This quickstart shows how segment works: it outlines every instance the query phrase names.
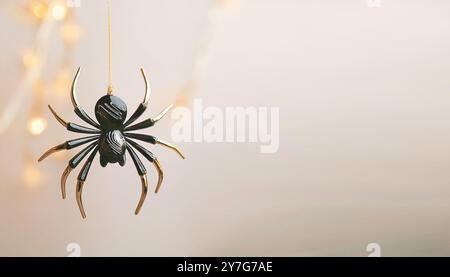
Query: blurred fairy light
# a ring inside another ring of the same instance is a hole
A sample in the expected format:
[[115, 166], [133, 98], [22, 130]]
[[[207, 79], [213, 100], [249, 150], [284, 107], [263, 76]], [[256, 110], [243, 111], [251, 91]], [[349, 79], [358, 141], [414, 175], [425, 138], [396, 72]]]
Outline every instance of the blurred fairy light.
[[40, 80], [34, 83], [33, 90], [34, 94], [33, 96], [34, 100], [31, 107], [31, 112], [30, 117], [28, 120], [27, 128], [29, 133], [32, 135], [37, 136], [43, 133], [47, 127], [47, 121], [42, 114], [42, 110], [41, 106], [43, 105], [42, 100], [45, 90], [44, 81]]
[[[23, 123], [25, 131], [33, 136], [40, 136], [46, 129], [49, 123], [43, 111], [45, 97], [53, 97], [67, 92], [70, 86], [70, 77], [69, 69], [73, 67], [72, 62], [74, 47], [80, 38], [82, 33], [80, 26], [75, 22], [74, 11], [68, 7], [68, 0], [28, 0], [24, 3], [17, 0], [7, 12], [12, 16], [21, 15], [18, 19], [22, 19], [25, 23], [32, 23], [35, 30], [34, 43], [20, 56], [24, 69], [24, 75], [15, 92], [11, 93], [11, 98], [0, 115], [0, 134], [8, 129], [12, 123], [17, 121], [17, 116], [28, 110], [28, 117]], [[31, 149], [25, 149], [23, 158], [24, 164], [21, 174], [23, 183], [30, 189], [38, 188], [45, 180], [45, 175], [36, 164], [36, 157]], [[48, 60], [50, 40], [54, 37], [52, 31], [59, 26], [57, 35], [64, 47], [63, 55], [53, 76], [44, 76], [44, 72], [48, 74], [51, 70], [46, 69], [50, 66]], [[61, 158], [65, 153], [55, 156]], [[32, 99], [30, 104], [27, 100]]]
[[42, 172], [35, 166], [31, 164], [27, 164], [24, 168], [23, 173], [23, 180], [27, 186], [27, 187], [31, 187], [31, 188], [39, 186], [42, 182]]
[[68, 10], [68, 7], [62, 2], [55, 2], [52, 6], [51, 11], [52, 15], [55, 20], [61, 20], [65, 18], [67, 14]]
[[71, 76], [69, 72], [69, 71], [64, 68], [62, 68], [57, 74], [54, 81], [53, 80], [52, 86], [51, 88], [53, 92], [59, 96], [62, 96], [67, 93], [67, 89], [70, 84], [71, 80]]
[[46, 17], [48, 10], [48, 6], [46, 2], [44, 1], [34, 0], [29, 3], [29, 8], [34, 17], [40, 20], [42, 20]]
[[31, 134], [36, 136], [42, 134], [45, 130], [47, 127], [47, 121], [45, 118], [41, 117], [34, 117], [30, 119], [28, 123], [28, 130]]
[[23, 65], [28, 69], [35, 67], [39, 65], [41, 61], [39, 55], [38, 55], [33, 51], [28, 51], [23, 55], [22, 59]]
[[80, 26], [74, 23], [67, 23], [63, 25], [60, 30], [60, 34], [62, 38], [65, 42], [70, 44], [75, 43], [78, 41], [81, 36], [82, 33], [81, 28]]
[[0, 115], [0, 133], [5, 131], [15, 119], [26, 103], [30, 93], [38, 80], [42, 83], [43, 77], [43, 70], [47, 63], [47, 55], [49, 51], [49, 41], [52, 36], [52, 30], [57, 23], [61, 22], [58, 35], [64, 46], [62, 61], [55, 73], [53, 77], [48, 78], [51, 83], [42, 85], [43, 92], [34, 95], [31, 105], [30, 118], [27, 120], [26, 129], [31, 135], [40, 135], [45, 129], [47, 124], [42, 121], [42, 115], [32, 109], [37, 109], [36, 101], [40, 101], [50, 93], [55, 93], [55, 95], [60, 95], [69, 89], [70, 82], [67, 69], [71, 67], [73, 46], [77, 43], [81, 36], [82, 31], [79, 25], [75, 23], [73, 10], [68, 5], [69, 1], [63, 0], [29, 0], [24, 4], [13, 4], [16, 9], [11, 10], [12, 16], [17, 11], [25, 12], [25, 19], [33, 19], [31, 22], [37, 25], [34, 44], [21, 57], [23, 66], [26, 70], [22, 81], [6, 106]]
[[24, 164], [23, 170], [22, 173], [22, 179], [27, 188], [33, 189], [38, 187], [45, 181], [45, 177], [44, 173], [40, 170], [39, 169], [35, 161], [35, 157], [32, 155], [32, 151], [28, 149], [26, 149], [23, 156]]

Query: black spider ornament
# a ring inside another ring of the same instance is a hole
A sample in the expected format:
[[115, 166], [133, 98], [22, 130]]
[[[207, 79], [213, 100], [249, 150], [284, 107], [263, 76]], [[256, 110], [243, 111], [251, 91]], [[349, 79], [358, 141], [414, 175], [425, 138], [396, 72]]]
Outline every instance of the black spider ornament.
[[126, 159], [126, 152], [128, 152], [141, 179], [142, 189], [141, 196], [135, 211], [136, 215], [140, 212], [148, 191], [147, 172], [145, 167], [135, 151], [140, 153], [155, 166], [158, 173], [158, 180], [155, 193], [159, 192], [163, 179], [163, 171], [157, 157], [133, 140], [138, 140], [167, 147], [175, 151], [184, 159], [182, 153], [174, 146], [155, 137], [150, 135], [131, 133], [130, 132], [151, 127], [162, 118], [174, 105], [169, 106], [154, 118], [150, 118], [139, 123], [132, 125], [146, 110], [150, 95], [150, 90], [147, 78], [143, 69], [141, 71], [146, 87], [145, 96], [143, 101], [127, 121], [127, 107], [124, 101], [118, 97], [108, 94], [99, 99], [95, 107], [95, 115], [98, 123], [87, 114], [78, 103], [76, 96], [77, 83], [81, 68], [79, 68], [73, 82], [71, 92], [71, 100], [77, 116], [94, 128], [86, 127], [63, 120], [53, 109], [50, 105], [48, 107], [57, 120], [69, 131], [77, 133], [92, 134], [91, 136], [69, 140], [48, 150], [39, 158], [39, 162], [55, 152], [72, 149], [90, 143], [70, 160], [61, 177], [61, 190], [63, 199], [66, 199], [66, 181], [70, 172], [78, 166], [85, 157], [89, 155], [79, 174], [76, 189], [76, 198], [82, 217], [87, 217], [83, 207], [82, 194], [83, 186], [87, 177], [92, 163], [96, 155], [100, 153], [100, 165], [105, 168], [109, 163], [117, 163], [124, 167]]

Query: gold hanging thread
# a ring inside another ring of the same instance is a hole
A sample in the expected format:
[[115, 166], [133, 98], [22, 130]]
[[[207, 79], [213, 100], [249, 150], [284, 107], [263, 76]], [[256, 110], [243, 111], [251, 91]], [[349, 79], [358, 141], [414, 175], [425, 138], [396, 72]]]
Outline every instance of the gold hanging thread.
[[111, 23], [112, 9], [112, 5], [111, 0], [108, 0], [108, 65], [108, 81], [109, 83], [107, 92], [108, 96], [113, 94], [112, 75], [112, 50], [111, 31]]
[[145, 92], [144, 99], [127, 120], [127, 104], [117, 96], [113, 96], [112, 76], [111, 21], [111, 0], [108, 0], [108, 50], [109, 58], [108, 73], [109, 77], [108, 94], [100, 98], [95, 105], [95, 115], [96, 121], [84, 111], [76, 96], [77, 84], [81, 68], [77, 69], [71, 88], [71, 100], [75, 114], [89, 126], [81, 125], [66, 121], [49, 105], [49, 109], [59, 123], [70, 132], [90, 135], [66, 141], [49, 149], [37, 161], [42, 161], [52, 154], [60, 151], [73, 149], [84, 145], [83, 149], [76, 154], [69, 162], [61, 177], [61, 193], [64, 200], [66, 196], [66, 182], [70, 173], [85, 160], [77, 178], [76, 193], [76, 200], [82, 217], [87, 218], [82, 198], [83, 188], [93, 162], [98, 153], [100, 157], [100, 166], [105, 167], [109, 164], [117, 163], [121, 166], [125, 165], [127, 152], [132, 160], [137, 172], [140, 177], [142, 190], [140, 199], [135, 210], [136, 215], [140, 212], [148, 192], [147, 170], [137, 154], [137, 151], [154, 166], [158, 174], [158, 179], [154, 193], [159, 193], [163, 180], [164, 174], [158, 157], [137, 142], [140, 141], [174, 150], [182, 159], [186, 158], [176, 146], [150, 135], [145, 134], [129, 133], [132, 131], [143, 130], [153, 126], [165, 116], [174, 105], [170, 105], [155, 117], [146, 119], [138, 123], [134, 123], [146, 112], [150, 98], [151, 91], [145, 71], [141, 69], [145, 84]]

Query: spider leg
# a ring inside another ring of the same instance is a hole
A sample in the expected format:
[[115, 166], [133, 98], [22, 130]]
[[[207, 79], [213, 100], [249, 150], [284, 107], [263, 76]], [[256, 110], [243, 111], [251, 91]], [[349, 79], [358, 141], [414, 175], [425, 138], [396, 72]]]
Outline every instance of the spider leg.
[[74, 109], [74, 112], [84, 121], [94, 127], [101, 130], [101, 126], [90, 117], [82, 108], [79, 104], [76, 96], [77, 92], [77, 84], [79, 76], [81, 69], [81, 67], [79, 67], [74, 78], [71, 89], [71, 101], [73, 105]]
[[136, 110], [132, 115], [126, 122], [124, 125], [126, 127], [133, 123], [135, 121], [144, 113], [147, 108], [147, 107], [151, 92], [145, 72], [143, 68], [141, 68], [141, 72], [144, 79], [145, 85], [145, 94], [143, 102], [140, 104]]
[[101, 130], [97, 130], [90, 128], [85, 127], [74, 123], [68, 122], [67, 122], [59, 116], [53, 108], [49, 105], [48, 106], [48, 107], [54, 116], [57, 120], [62, 125], [69, 131], [76, 132], [76, 133], [95, 134], [99, 134]]
[[100, 135], [96, 135], [92, 136], [81, 138], [70, 140], [51, 148], [44, 153], [38, 160], [40, 162], [52, 154], [59, 151], [72, 149], [90, 142], [98, 139]]
[[86, 147], [78, 153], [70, 160], [68, 165], [64, 171], [61, 177], [61, 186], [62, 198], [65, 199], [66, 197], [66, 182], [68, 177], [72, 170], [76, 168], [81, 162], [89, 153], [98, 143], [97, 140]]
[[185, 159], [184, 155], [181, 152], [177, 147], [167, 142], [160, 140], [159, 139], [155, 137], [150, 135], [140, 134], [129, 133], [125, 133], [125, 136], [131, 138], [139, 140], [153, 144], [158, 144], [166, 147], [173, 150], [183, 159]]
[[78, 180], [76, 188], [76, 198], [81, 214], [83, 218], [87, 218], [86, 217], [82, 200], [82, 192], [84, 184], [85, 181], [89, 172], [93, 160], [98, 152], [98, 146], [97, 146], [90, 155], [86, 162], [85, 163], [78, 176]]
[[167, 113], [174, 105], [172, 104], [167, 107], [159, 114], [154, 118], [150, 118], [134, 125], [126, 128], [125, 127], [124, 131], [131, 131], [143, 129], [154, 126], [155, 122], [156, 123], [164, 117]]
[[157, 185], [154, 193], [158, 193], [160, 189], [163, 179], [164, 174], [160, 164], [157, 158], [154, 154], [135, 142], [129, 139], [126, 141], [135, 149], [139, 152], [149, 161], [154, 165], [158, 173], [158, 180]]
[[148, 190], [147, 173], [146, 169], [139, 157], [138, 157], [136, 153], [131, 147], [127, 146], [127, 149], [133, 161], [137, 171], [141, 179], [142, 189], [141, 196], [135, 211], [136, 216], [140, 211], [146, 198]]

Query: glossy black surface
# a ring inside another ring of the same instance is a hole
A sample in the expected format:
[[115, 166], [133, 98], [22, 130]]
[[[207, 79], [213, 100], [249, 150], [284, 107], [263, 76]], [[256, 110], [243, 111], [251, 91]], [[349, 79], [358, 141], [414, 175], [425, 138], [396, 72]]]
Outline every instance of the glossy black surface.
[[125, 131], [133, 131], [148, 128], [154, 126], [155, 122], [152, 118], [145, 120], [132, 126], [128, 127], [125, 128]]
[[85, 181], [89, 172], [92, 163], [96, 155], [100, 154], [100, 164], [104, 167], [111, 163], [118, 163], [122, 166], [125, 165], [127, 150], [140, 176], [146, 175], [147, 171], [136, 151], [142, 154], [145, 158], [151, 162], [156, 161], [156, 156], [151, 152], [130, 139], [135, 139], [151, 143], [156, 144], [157, 138], [153, 136], [143, 134], [125, 133], [130, 131], [144, 129], [154, 125], [155, 121], [150, 118], [132, 126], [129, 126], [139, 118], [148, 107], [142, 103], [126, 122], [127, 112], [127, 106], [123, 100], [116, 96], [111, 95], [107, 95], [100, 98], [97, 102], [95, 108], [95, 116], [99, 123], [94, 120], [80, 107], [76, 107], [74, 111], [82, 120], [94, 128], [85, 127], [74, 123], [67, 123], [67, 130], [78, 133], [95, 134], [91, 136], [70, 140], [53, 147], [52, 151], [67, 150], [81, 146], [90, 143], [69, 161], [69, 166], [74, 169], [89, 155], [78, 177], [78, 181]]
[[86, 179], [90, 169], [92, 163], [98, 151], [98, 147], [96, 147], [91, 154], [81, 170], [78, 176], [78, 180], [84, 182]]
[[135, 142], [130, 139], [128, 139], [127, 142], [139, 152], [148, 160], [151, 162], [153, 162], [156, 160], [156, 156], [151, 152]]
[[67, 126], [67, 130], [74, 132], [80, 133], [91, 134], [96, 134], [100, 133], [100, 130], [96, 130], [91, 128], [84, 127], [74, 123], [68, 123]]
[[98, 144], [97, 140], [86, 147], [72, 158], [69, 162], [69, 164], [72, 169], [76, 168], [79, 164], [84, 158], [84, 157], [88, 155], [91, 150], [95, 148]]
[[137, 171], [140, 176], [142, 176], [146, 174], [147, 172], [145, 167], [142, 162], [139, 158], [134, 150], [130, 147], [127, 148], [127, 149], [133, 161]]
[[125, 132], [125, 136], [131, 138], [147, 142], [152, 144], [156, 144], [157, 140], [157, 138], [153, 136], [149, 135], [142, 134], [126, 133]]
[[90, 125], [98, 129], [101, 129], [101, 126], [96, 122], [80, 107], [76, 107], [74, 111], [79, 117], [81, 119]]
[[[100, 164], [104, 167], [111, 163], [118, 163], [123, 166], [126, 159], [126, 152], [128, 152], [140, 177], [142, 189], [141, 196], [135, 214], [139, 213], [148, 191], [147, 171], [145, 167], [137, 153], [141, 154], [148, 160], [153, 163], [158, 174], [158, 182], [155, 190], [157, 194], [163, 180], [163, 173], [160, 164], [155, 155], [134, 141], [134, 139], [164, 146], [177, 151], [183, 159], [184, 157], [175, 147], [150, 135], [129, 133], [129, 131], [145, 129], [152, 126], [163, 117], [173, 105], [169, 106], [153, 119], [149, 118], [136, 124], [132, 125], [146, 111], [150, 95], [150, 90], [143, 68], [141, 72], [145, 80], [146, 90], [144, 99], [127, 120], [127, 105], [123, 100], [113, 95], [107, 95], [100, 98], [95, 105], [95, 118], [88, 115], [78, 102], [76, 95], [76, 85], [81, 68], [79, 68], [72, 84], [71, 101], [77, 116], [89, 125], [88, 127], [66, 121], [49, 105], [50, 110], [58, 122], [70, 132], [94, 135], [69, 140], [47, 150], [38, 160], [39, 162], [56, 152], [79, 147], [85, 145], [82, 150], [75, 154], [70, 160], [61, 177], [61, 189], [63, 198], [66, 198], [66, 181], [71, 171], [85, 161], [79, 173], [76, 189], [76, 198], [82, 217], [86, 217], [82, 201], [82, 194], [83, 186], [96, 156], [100, 154]], [[111, 89], [108, 94], [112, 94]]]
[[124, 125], [126, 126], [124, 127], [128, 126], [137, 120], [145, 111], [147, 107], [148, 106], [143, 103], [141, 103], [136, 110], [132, 115], [127, 121]]
[[118, 97], [111, 95], [106, 95], [101, 98], [97, 101], [95, 108], [95, 115], [103, 131], [117, 130], [123, 130], [124, 122], [126, 118], [127, 114], [127, 107], [124, 101]]
[[118, 163], [122, 166], [126, 165], [125, 164], [125, 155], [127, 144], [124, 136], [121, 131], [117, 130], [112, 130], [114, 131], [109, 131], [102, 134], [99, 141], [100, 163], [104, 167], [109, 163]]

